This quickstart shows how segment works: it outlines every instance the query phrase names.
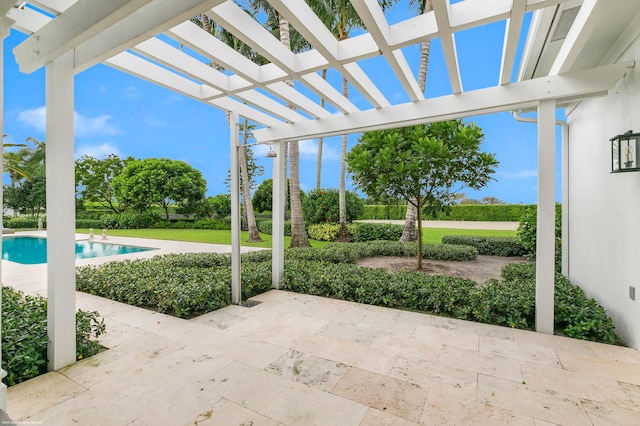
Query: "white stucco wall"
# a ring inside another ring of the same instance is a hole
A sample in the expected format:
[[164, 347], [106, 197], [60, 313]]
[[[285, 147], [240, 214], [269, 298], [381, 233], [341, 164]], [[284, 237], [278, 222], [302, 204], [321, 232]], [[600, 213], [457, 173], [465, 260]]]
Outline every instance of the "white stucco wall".
[[[584, 101], [572, 111], [568, 111], [567, 120], [570, 126], [569, 183], [569, 278], [604, 306], [615, 321], [618, 334], [632, 347], [640, 348], [640, 172], [611, 173], [611, 146], [609, 139], [630, 130], [640, 134], [640, 38], [623, 55], [618, 61], [636, 60], [636, 64], [606, 97]], [[629, 286], [636, 287], [636, 300], [631, 300], [629, 296]]]

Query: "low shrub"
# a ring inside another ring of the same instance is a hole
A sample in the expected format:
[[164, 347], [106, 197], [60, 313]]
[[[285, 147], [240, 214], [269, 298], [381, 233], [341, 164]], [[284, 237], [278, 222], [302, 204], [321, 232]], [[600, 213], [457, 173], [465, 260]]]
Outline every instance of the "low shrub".
[[198, 220], [193, 223], [193, 228], [196, 229], [226, 230], [231, 230], [231, 218], [220, 218], [218, 219], [202, 219]]
[[4, 222], [4, 226], [14, 229], [37, 229], [38, 227], [39, 220], [42, 220], [43, 226], [46, 229], [46, 218], [42, 217], [43, 218], [27, 217], [16, 217], [8, 219]]
[[[2, 367], [7, 373], [5, 382], [9, 387], [47, 372], [47, 301], [44, 297], [26, 295], [8, 286], [2, 286]], [[78, 360], [96, 354], [100, 349], [99, 343], [96, 339], [105, 332], [105, 326], [103, 320], [99, 320], [99, 312], [87, 312], [79, 310], [76, 314], [76, 355]]]
[[[227, 306], [230, 302], [231, 286], [231, 269], [229, 256], [215, 253], [189, 254], [157, 256], [150, 259], [140, 259], [131, 261], [113, 262], [98, 266], [89, 266], [78, 268], [76, 275], [76, 285], [78, 290], [136, 306], [154, 310], [181, 318], [189, 318]], [[242, 298], [246, 299], [269, 290], [271, 286], [271, 266], [269, 262], [242, 262]]]
[[399, 225], [380, 223], [357, 223], [355, 230], [352, 234], [354, 241], [359, 242], [373, 241], [378, 240], [399, 241], [402, 235], [404, 227], [403, 225]]
[[442, 238], [442, 244], [467, 245], [475, 247], [480, 255], [502, 256], [506, 257], [521, 256], [526, 255], [527, 251], [518, 238], [499, 237], [467, 236], [463, 235], [449, 235]]
[[102, 229], [103, 227], [103, 221], [99, 219], [80, 219], [76, 218], [76, 228], [88, 229], [93, 228], [98, 229]]
[[[321, 241], [327, 241], [331, 242], [336, 241], [340, 230], [340, 225], [335, 223], [321, 223], [317, 224], [313, 224], [307, 227], [308, 237], [314, 240]], [[354, 235], [359, 225], [358, 224], [348, 223], [347, 228], [349, 234]]]

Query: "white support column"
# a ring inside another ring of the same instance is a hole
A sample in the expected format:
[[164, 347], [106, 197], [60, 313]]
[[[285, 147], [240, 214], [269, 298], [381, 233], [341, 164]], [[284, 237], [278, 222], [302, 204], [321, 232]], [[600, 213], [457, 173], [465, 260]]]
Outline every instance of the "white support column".
[[[4, 153], [4, 93], [4, 38], [9, 35], [12, 22], [7, 17], [0, 17], [0, 152]], [[7, 412], [7, 386], [2, 381], [7, 375], [6, 371], [0, 369], [0, 410]], [[0, 259], [0, 318], [2, 318], [2, 294], [1, 290], [2, 284], [2, 263]], [[0, 184], [0, 203], [3, 199], [3, 186]], [[2, 161], [0, 163], [0, 177], [4, 173]], [[2, 250], [2, 234], [0, 234], [0, 253]], [[0, 328], [0, 350], [1, 348], [1, 341], [2, 331]], [[0, 351], [0, 360], [1, 358], [1, 349]]]
[[68, 52], [46, 65], [46, 157], [47, 239], [47, 251], [48, 346], [49, 370], [56, 370], [76, 362], [75, 291], [75, 185], [74, 162], [74, 69], [73, 52]]
[[555, 155], [556, 143], [555, 132], [556, 120], [555, 116], [556, 108], [555, 100], [543, 101], [538, 104], [538, 188], [537, 221], [536, 272], [536, 331], [553, 335], [554, 329], [554, 302], [555, 250]]
[[231, 178], [231, 208], [232, 248], [231, 258], [232, 272], [231, 295], [233, 304], [241, 304], [241, 258], [240, 254], [241, 240], [240, 211], [240, 190], [239, 167], [238, 157], [239, 137], [239, 120], [237, 112], [231, 110], [229, 123], [230, 129], [230, 148], [231, 166], [230, 170]]
[[286, 199], [286, 161], [285, 152], [286, 142], [275, 143], [275, 151], [277, 156], [274, 160], [273, 168], [272, 207], [272, 288], [279, 289], [284, 270], [284, 227]]

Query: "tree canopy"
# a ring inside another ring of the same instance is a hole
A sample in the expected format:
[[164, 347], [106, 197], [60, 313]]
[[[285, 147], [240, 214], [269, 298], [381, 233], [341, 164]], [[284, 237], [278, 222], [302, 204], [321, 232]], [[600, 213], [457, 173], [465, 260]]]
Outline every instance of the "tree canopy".
[[194, 203], [204, 198], [206, 190], [206, 183], [200, 171], [196, 170], [185, 162], [163, 158], [159, 159], [151, 158], [142, 160], [129, 161], [120, 174], [113, 179], [113, 187], [117, 198], [123, 201], [137, 211], [146, 211], [151, 205], [156, 205], [164, 209], [167, 220], [169, 219], [169, 207], [175, 204]]
[[484, 138], [482, 131], [475, 123], [464, 123], [461, 119], [395, 129], [366, 132], [359, 138], [359, 142], [347, 156], [348, 169], [355, 184], [370, 197], [385, 199], [405, 200], [416, 206], [418, 211], [418, 242], [419, 246], [417, 268], [422, 268], [422, 210], [425, 209], [433, 214], [439, 209], [450, 204], [453, 200], [453, 193], [465, 187], [480, 189], [488, 183], [498, 163], [494, 155], [480, 151], [480, 146]]
[[121, 173], [127, 164], [134, 159], [130, 157], [123, 159], [114, 154], [110, 154], [105, 158], [101, 160], [85, 155], [76, 160], [75, 167], [76, 184], [77, 190], [83, 201], [97, 202], [103, 206], [108, 207], [116, 213], [121, 213], [125, 208], [125, 203], [120, 203], [116, 196], [115, 192], [112, 185], [112, 180]]

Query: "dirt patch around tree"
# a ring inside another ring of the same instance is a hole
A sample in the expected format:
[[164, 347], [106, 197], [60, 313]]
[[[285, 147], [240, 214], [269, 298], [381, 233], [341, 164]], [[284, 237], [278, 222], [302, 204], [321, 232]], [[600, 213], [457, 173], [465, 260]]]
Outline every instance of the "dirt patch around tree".
[[[484, 283], [487, 279], [501, 279], [501, 271], [504, 266], [511, 263], [527, 263], [532, 261], [519, 257], [511, 257], [483, 256], [479, 255], [475, 261], [442, 261], [423, 259], [423, 267], [419, 272], [437, 275], [442, 275], [455, 277], [468, 278], [480, 284]], [[400, 257], [372, 257], [361, 259], [356, 263], [360, 266], [374, 268], [385, 268], [391, 271], [416, 271], [416, 258]]]

